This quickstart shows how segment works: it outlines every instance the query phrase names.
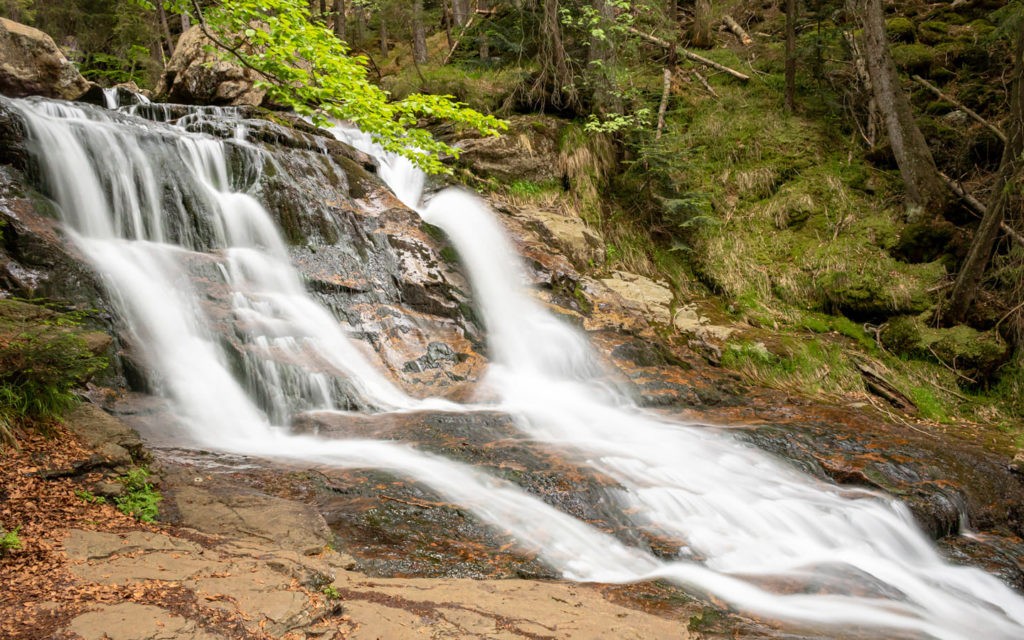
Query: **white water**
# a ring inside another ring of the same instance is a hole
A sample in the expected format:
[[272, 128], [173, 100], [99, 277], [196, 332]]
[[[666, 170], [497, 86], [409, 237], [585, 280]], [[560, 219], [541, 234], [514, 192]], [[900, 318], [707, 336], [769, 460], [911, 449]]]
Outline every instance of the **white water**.
[[[479, 198], [461, 189], [446, 189], [419, 211], [424, 220], [445, 230], [467, 270], [486, 327], [492, 362], [488, 383], [502, 398], [501, 408], [511, 413], [529, 436], [581, 453], [592, 467], [617, 479], [627, 489], [625, 506], [639, 525], [683, 538], [687, 543], [679, 555], [701, 561], [711, 572], [695, 577], [692, 566], [677, 564], [662, 569], [662, 575], [712, 593], [740, 607], [770, 616], [837, 625], [875, 625], [921, 632], [940, 637], [975, 637], [980, 628], [990, 629], [986, 637], [1024, 637], [1024, 601], [995, 578], [977, 569], [949, 566], [916, 526], [908, 509], [896, 500], [866, 491], [843, 489], [814, 480], [720, 431], [668, 422], [636, 409], [630, 399], [592, 381], [602, 368], [581, 334], [553, 316], [524, 291], [520, 262], [496, 219]], [[403, 175], [396, 167], [418, 174], [410, 165], [385, 157], [396, 190], [411, 207], [420, 205], [422, 177]], [[776, 595], [723, 575], [774, 578], [832, 595]], [[341, 126], [335, 134], [379, 158], [381, 151], [359, 133]]]
[[[675, 534], [688, 542], [678, 562], [667, 563], [627, 546], [507, 484], [472, 469], [392, 442], [334, 441], [288, 435], [279, 429], [296, 411], [333, 409], [338, 381], [350, 385], [366, 410], [403, 410], [431, 406], [455, 409], [444, 402], [416, 402], [397, 389], [356, 348], [336, 319], [306, 294], [269, 216], [251, 196], [229, 191], [225, 142], [152, 125], [124, 124], [98, 111], [43, 102], [14, 102], [27, 121], [50, 189], [75, 240], [106, 280], [110, 295], [152, 373], [154, 387], [172, 400], [195, 439], [210, 447], [237, 453], [285, 457], [326, 465], [376, 467], [415, 478], [513, 536], [570, 579], [619, 583], [661, 577], [767, 617], [853, 629], [902, 630], [945, 638], [1016, 638], [1024, 635], [1024, 602], [996, 579], [976, 569], [945, 565], [899, 503], [863, 492], [847, 492], [806, 477], [720, 432], [665, 422], [646, 415], [612, 390], [594, 387], [587, 381], [600, 367], [583, 338], [554, 319], [522, 291], [518, 262], [489, 211], [473, 196], [453, 190], [436, 197], [422, 214], [448, 231], [469, 268], [496, 360], [488, 380], [529, 436], [571, 449], [627, 487], [626, 507], [635, 507], [639, 525]], [[424, 176], [385, 158], [403, 200], [417, 204]], [[207, 292], [194, 276], [196, 271], [233, 306], [230, 318], [216, 317], [203, 302]], [[245, 356], [242, 382], [234, 377], [224, 342], [238, 341]], [[790, 596], [760, 585], [764, 576], [782, 579]], [[169, 189], [181, 196], [166, 209], [161, 197]]]

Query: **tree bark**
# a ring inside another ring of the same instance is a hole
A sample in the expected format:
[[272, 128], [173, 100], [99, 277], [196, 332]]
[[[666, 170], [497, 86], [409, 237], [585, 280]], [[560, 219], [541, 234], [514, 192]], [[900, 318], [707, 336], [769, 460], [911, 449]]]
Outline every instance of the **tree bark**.
[[421, 64], [427, 62], [427, 56], [426, 39], [423, 10], [423, 0], [414, 0], [412, 12], [413, 51], [414, 61]]
[[859, 13], [863, 28], [865, 47], [864, 54], [877, 106], [882, 116], [891, 146], [902, 176], [909, 202], [934, 216], [941, 215], [950, 203], [950, 196], [941, 180], [929, 147], [915, 121], [909, 101], [899, 83], [899, 77], [890, 53], [886, 34], [881, 0], [861, 0]]
[[786, 108], [789, 113], [794, 113], [796, 108], [795, 95], [796, 62], [795, 45], [795, 27], [797, 8], [796, 0], [786, 0], [785, 52], [785, 100]]
[[345, 0], [334, 0], [334, 30], [335, 36], [340, 40], [347, 41], [347, 21]]
[[470, 12], [470, 4], [469, 0], [452, 0], [452, 11], [454, 24], [460, 27], [464, 27], [469, 20]]
[[[489, 42], [486, 30], [482, 29], [480, 30], [479, 53], [480, 61], [487, 62], [490, 57]], [[479, 0], [478, 5], [478, 13], [484, 13], [490, 10], [490, 0]]]
[[691, 45], [698, 48], [710, 48], [713, 44], [713, 40], [711, 20], [711, 10], [712, 8], [710, 0], [695, 0], [693, 22], [691, 27], [690, 40]]
[[160, 24], [161, 32], [166, 48], [166, 57], [170, 57], [173, 53], [175, 48], [173, 39], [170, 32], [166, 11], [161, 1], [155, 3]]
[[979, 288], [990, 259], [1006, 213], [1021, 206], [1020, 172], [1024, 167], [1024, 67], [1024, 29], [1017, 34], [1016, 50], [1011, 89], [1011, 113], [1007, 128], [1008, 141], [1005, 145], [995, 186], [985, 214], [975, 233], [967, 256], [959, 272], [942, 317], [944, 324], [955, 324], [963, 322]]
[[607, 0], [592, 0], [592, 8], [600, 18], [600, 28], [605, 35], [601, 38], [591, 38], [588, 48], [588, 62], [587, 73], [592, 92], [594, 106], [596, 111], [605, 112], [622, 113], [623, 108], [621, 99], [618, 94], [611, 68], [616, 60], [615, 46], [610, 37], [615, 20], [615, 7]]

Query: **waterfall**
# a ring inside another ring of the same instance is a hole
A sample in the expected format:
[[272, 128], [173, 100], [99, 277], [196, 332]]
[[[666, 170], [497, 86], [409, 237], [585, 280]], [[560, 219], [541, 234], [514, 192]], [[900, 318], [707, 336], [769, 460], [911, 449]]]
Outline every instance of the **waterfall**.
[[[835, 625], [872, 625], [923, 632], [938, 637], [975, 637], [981, 624], [991, 628], [986, 637], [1024, 636], [1024, 600], [992, 576], [978, 569], [948, 565], [918, 527], [904, 504], [880, 493], [834, 486], [809, 477], [721, 430], [671, 422], [637, 409], [627, 396], [592, 381], [600, 376], [601, 366], [581, 333], [555, 317], [525, 292], [522, 266], [496, 218], [478, 197], [462, 189], [445, 189], [418, 210], [424, 220], [443, 229], [460, 255], [481, 311], [493, 360], [487, 382], [527, 436], [577, 453], [591, 467], [619, 481], [625, 489], [624, 507], [638, 525], [686, 540], [679, 554], [711, 570], [698, 576], [691, 565], [676, 563], [661, 568], [664, 576], [765, 615]], [[393, 167], [405, 167], [359, 133], [340, 126], [334, 133]], [[802, 589], [805, 595], [783, 595], [751, 586], [767, 581], [785, 582], [787, 589]], [[407, 190], [416, 180], [397, 173], [407, 204], [418, 206], [421, 193]]]
[[[169, 399], [194, 441], [217, 450], [342, 467], [376, 467], [420, 481], [516, 539], [571, 580], [624, 583], [661, 577], [745, 611], [810, 626], [842, 627], [843, 634], [904, 632], [942, 638], [1016, 638], [1024, 635], [1024, 601], [995, 578], [977, 569], [947, 565], [914, 525], [905, 507], [887, 496], [820, 483], [721, 431], [671, 422], [648, 415], [616, 391], [589, 381], [602, 368], [583, 336], [558, 321], [523, 292], [520, 264], [491, 213], [475, 196], [453, 189], [437, 196], [421, 212], [426, 220], [443, 227], [457, 246], [473, 286], [495, 360], [486, 381], [526, 435], [559, 447], [619, 481], [626, 490], [622, 506], [643, 528], [671, 533], [687, 542], [676, 561], [661, 561], [553, 508], [516, 487], [467, 466], [396, 443], [366, 440], [332, 440], [288, 434], [283, 428], [297, 412], [357, 407], [362, 411], [476, 410], [441, 401], [412, 399], [392, 384], [353, 342], [349, 329], [307, 293], [270, 216], [229, 171], [229, 154], [256, 172], [262, 166], [260, 149], [240, 139], [225, 141], [103, 109], [47, 101], [3, 100], [26, 120], [33, 154], [68, 233], [100, 275], [131, 342], [145, 359], [153, 389]], [[401, 199], [417, 206], [425, 176], [350, 132], [338, 131], [377, 156]], [[212, 298], [225, 302], [227, 311], [211, 309]], [[196, 110], [190, 119], [213, 117], [218, 114]]]

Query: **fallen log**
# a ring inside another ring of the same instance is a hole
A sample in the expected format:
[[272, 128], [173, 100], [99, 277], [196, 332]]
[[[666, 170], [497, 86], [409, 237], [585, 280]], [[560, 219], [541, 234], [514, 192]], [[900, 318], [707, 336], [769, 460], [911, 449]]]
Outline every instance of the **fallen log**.
[[[938, 172], [940, 177], [955, 195], [956, 195], [973, 211], [980, 216], [984, 217], [987, 212], [987, 207], [971, 194], [964, 189], [960, 184], [942, 172]], [[1013, 240], [1024, 247], [1024, 235], [1022, 235], [1004, 221], [1000, 223], [1000, 229], [1005, 233]]]
[[681, 56], [691, 60], [705, 65], [732, 76], [744, 82], [751, 80], [749, 76], [733, 69], [685, 49], [658, 37], [643, 32], [633, 27], [626, 27], [629, 32], [651, 43], [662, 47]]
[[751, 37], [736, 20], [727, 14], [723, 16], [723, 21], [728, 28], [732, 31], [744, 46], [749, 46], [753, 44], [753, 41]]

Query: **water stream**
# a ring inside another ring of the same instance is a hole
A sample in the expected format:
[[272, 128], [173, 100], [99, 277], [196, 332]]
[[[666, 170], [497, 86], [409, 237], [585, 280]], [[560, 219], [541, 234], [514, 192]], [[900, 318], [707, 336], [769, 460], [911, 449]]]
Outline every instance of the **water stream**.
[[[622, 506], [640, 526], [687, 541], [674, 562], [661, 561], [547, 505], [503, 480], [402, 444], [368, 440], [331, 440], [288, 433], [290, 418], [303, 411], [471, 411], [477, 408], [435, 399], [417, 400], [397, 388], [354, 341], [351, 329], [308, 295], [270, 216], [229, 171], [228, 157], [243, 158], [247, 171], [258, 171], [261, 150], [243, 139], [221, 140], [97, 108], [39, 100], [7, 101], [27, 122], [35, 159], [71, 237], [99, 273], [132, 344], [144, 357], [153, 390], [169, 399], [195, 443], [218, 450], [345, 467], [373, 467], [414, 478], [516, 539], [570, 579], [620, 583], [661, 577], [751, 613], [804, 625], [824, 625], [849, 635], [866, 628], [868, 637], [891, 637], [894, 632], [939, 638], [1014, 638], [1024, 637], [1024, 599], [980, 569], [948, 565], [914, 524], [906, 507], [888, 496], [821, 483], [720, 430], [675, 423], [644, 413], [618, 390], [591, 382], [603, 369], [584, 336], [557, 320], [524, 291], [520, 263], [493, 215], [477, 197], [460, 190], [443, 191], [419, 209], [423, 218], [448, 232], [465, 264], [486, 329], [493, 362], [485, 381], [526, 436], [561, 449], [619, 481], [625, 489]], [[425, 178], [401, 159], [385, 156], [356, 131], [338, 129], [335, 133], [379, 158], [382, 175], [407, 205], [418, 207]], [[217, 313], [207, 302], [213, 297], [229, 302], [230, 313]], [[198, 109], [189, 119], [225, 116]]]

